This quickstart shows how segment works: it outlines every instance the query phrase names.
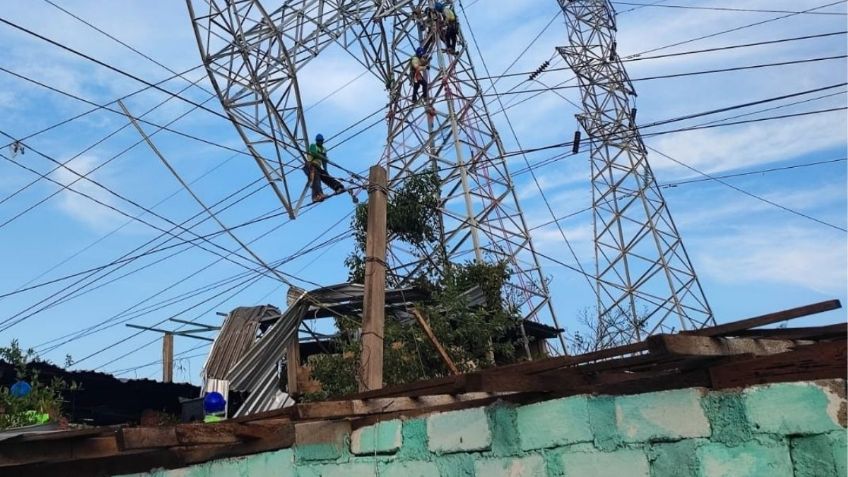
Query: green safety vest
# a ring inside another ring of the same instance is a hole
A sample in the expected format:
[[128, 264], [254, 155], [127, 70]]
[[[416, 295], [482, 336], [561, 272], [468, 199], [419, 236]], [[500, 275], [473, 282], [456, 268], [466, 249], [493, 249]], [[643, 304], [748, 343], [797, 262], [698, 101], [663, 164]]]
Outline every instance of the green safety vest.
[[326, 150], [323, 146], [319, 146], [318, 144], [311, 144], [308, 151], [308, 162], [314, 165], [322, 168], [326, 166], [327, 157]]

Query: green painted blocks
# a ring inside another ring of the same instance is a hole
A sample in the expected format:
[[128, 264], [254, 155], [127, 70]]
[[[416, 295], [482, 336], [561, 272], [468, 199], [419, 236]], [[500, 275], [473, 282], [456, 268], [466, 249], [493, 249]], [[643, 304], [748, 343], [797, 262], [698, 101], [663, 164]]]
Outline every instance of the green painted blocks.
[[710, 424], [701, 405], [701, 399], [704, 393], [699, 388], [678, 390], [617, 397], [615, 401], [616, 425], [623, 442], [630, 443], [660, 441], [672, 441], [688, 438], [710, 437]]
[[386, 465], [380, 475], [382, 477], [440, 477], [439, 470], [435, 463], [424, 461], [411, 461], [409, 462], [393, 462]]
[[492, 440], [492, 435], [489, 427], [487, 415], [484, 408], [475, 408], [466, 410], [438, 413], [427, 418], [427, 429], [429, 450], [437, 454], [484, 450], [490, 447]]
[[588, 446], [577, 445], [563, 451], [560, 456], [564, 477], [650, 477], [649, 464], [646, 454], [640, 450], [623, 449], [612, 452], [600, 452]]
[[351, 436], [351, 453], [358, 455], [368, 455], [394, 453], [402, 446], [402, 422], [396, 419], [382, 422], [355, 430]]
[[839, 407], [844, 405], [844, 400], [833, 391], [816, 383], [785, 383], [753, 387], [745, 390], [742, 395], [748, 421], [755, 432], [786, 435], [807, 434], [816, 434], [841, 429], [838, 418]]
[[698, 469], [697, 477], [793, 477], [793, 468], [788, 449], [785, 445], [763, 445], [751, 442], [743, 445], [732, 447], [722, 444], [712, 443], [699, 447], [697, 451]]
[[848, 473], [846, 469], [846, 462], [848, 462], [848, 442], [846, 442], [846, 431], [842, 430], [825, 434], [793, 438], [791, 442], [791, 455], [794, 467], [795, 477], [815, 477], [825, 475], [839, 477], [846, 477]]
[[593, 435], [590, 427], [588, 401], [586, 396], [576, 396], [519, 407], [516, 411], [516, 423], [520, 439], [521, 450], [532, 450], [593, 441]]
[[658, 477], [691, 477], [697, 475], [698, 462], [696, 456], [697, 448], [708, 441], [700, 439], [687, 439], [676, 442], [668, 443], [658, 443], [651, 446], [649, 453], [649, 458], [651, 467], [652, 475]]
[[489, 459], [479, 460], [475, 462], [475, 472], [476, 476], [484, 477], [535, 477], [547, 475], [546, 472], [544, 459], [539, 455], [529, 455], [524, 457], [509, 458]]

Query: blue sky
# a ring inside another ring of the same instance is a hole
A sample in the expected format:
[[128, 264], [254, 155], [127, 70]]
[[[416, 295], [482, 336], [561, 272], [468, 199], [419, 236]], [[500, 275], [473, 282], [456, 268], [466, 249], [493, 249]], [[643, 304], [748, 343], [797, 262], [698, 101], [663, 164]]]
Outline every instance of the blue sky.
[[[284, 304], [286, 289], [268, 277], [209, 286], [243, 272], [240, 266], [198, 248], [179, 246], [132, 262], [97, 283], [132, 274], [56, 305], [48, 298], [76, 280], [68, 280], [0, 298], [0, 321], [28, 318], [0, 333], [0, 344], [17, 337], [25, 346], [36, 346], [118, 316], [114, 326], [64, 344], [44, 356], [61, 363], [67, 353], [79, 359], [114, 343], [77, 367], [113, 372], [155, 362], [161, 356], [156, 333], [135, 334], [123, 322], [148, 326], [171, 317], [220, 324], [215, 312], [251, 304]], [[716, 181], [700, 181], [662, 189], [718, 321], [728, 321], [832, 298], [846, 301], [846, 233], [752, 198]], [[106, 264], [158, 237], [155, 229], [64, 190], [0, 228], [0, 295]], [[35, 151], [65, 162], [78, 173], [89, 172], [98, 183], [178, 224], [202, 211], [128, 126], [93, 148], [85, 149], [128, 123], [121, 115], [102, 109], [24, 141], [33, 149], [13, 160], [44, 174], [55, 166]], [[839, 112], [649, 137], [647, 145], [707, 174], [724, 175], [846, 158], [846, 113]], [[636, 82], [640, 124], [845, 82], [845, 58], [797, 65]], [[109, 2], [81, 0], [57, 3], [177, 72], [199, 65], [199, 56], [184, 3], [172, 0]], [[0, 67], [102, 105], [143, 87], [138, 83], [0, 23]], [[301, 86], [308, 105], [359, 76], [353, 83], [306, 113], [310, 129], [331, 136], [386, 103], [383, 87], [342, 51], [330, 49], [301, 73]], [[845, 229], [846, 225], [846, 162], [842, 161], [725, 179], [729, 184], [798, 212]], [[558, 2], [535, 0], [465, 2], [468, 16], [485, 58], [473, 54], [478, 76], [502, 73], [559, 11]], [[730, 12], [649, 7], [619, 15], [619, 54], [626, 56], [778, 16], [774, 13]], [[103, 36], [42, 0], [9, 0], [0, 16], [154, 83], [172, 75], [168, 71]], [[213, 204], [261, 177], [257, 166], [248, 156], [164, 131], [152, 135], [158, 147], [207, 204]], [[810, 40], [626, 63], [632, 78], [846, 54], [845, 35]], [[264, 260], [273, 261], [347, 231], [351, 202], [342, 198], [321, 205], [293, 222], [279, 216], [237, 230], [252, 247]], [[88, 110], [91, 106], [0, 71], [0, 130], [18, 139]], [[569, 141], [576, 126], [578, 91], [566, 88], [511, 106], [530, 95], [503, 96], [523, 149]], [[845, 15], [800, 15], [656, 52], [668, 53], [846, 30]], [[557, 214], [573, 213], [591, 205], [587, 156], [583, 154], [538, 169], [542, 187]], [[314, 283], [331, 284], [345, 280], [343, 260], [352, 247], [349, 237], [283, 264], [281, 270]], [[0, 159], [0, 224], [57, 191], [57, 185], [43, 180], [7, 200], [3, 200], [37, 176]], [[582, 277], [544, 259], [560, 321], [570, 330], [580, 329], [575, 316], [592, 303], [592, 292]], [[230, 123], [208, 112], [194, 111], [171, 125], [175, 130], [240, 151], [242, 143]], [[380, 158], [386, 130], [378, 125], [331, 151], [332, 159], [360, 172]], [[553, 70], [564, 65], [553, 48], [566, 42], [565, 26], [560, 15], [509, 71], [531, 71], [550, 58]], [[218, 215], [230, 226], [279, 210], [279, 204], [267, 186]], [[591, 214], [582, 213], [561, 222], [584, 267], [593, 268]], [[70, 187], [158, 227], [170, 229], [171, 225], [95, 185], [81, 180]], [[745, 119], [846, 106], [845, 87], [761, 107], [838, 93], [812, 101], [740, 118]], [[530, 227], [551, 219], [529, 174], [513, 176]], [[196, 381], [204, 358], [204, 343], [177, 337], [178, 379]], [[673, 4], [801, 11], [825, 3], [777, 1], [679, 1]], [[532, 232], [537, 247], [549, 256], [574, 264], [555, 226], [542, 226]], [[661, 184], [703, 177], [653, 153], [648, 157]], [[163, 125], [188, 112], [192, 107], [173, 98], [144, 118]], [[166, 99], [164, 93], [147, 91], [125, 101], [136, 116]], [[498, 91], [542, 88], [520, 76], [500, 80]], [[180, 94], [220, 111], [219, 102], [194, 86]], [[502, 114], [494, 117], [508, 150], [519, 150]], [[680, 127], [755, 111], [756, 107], [673, 124]], [[569, 71], [549, 71], [538, 78], [548, 86], [570, 79]], [[126, 377], [159, 376], [156, 364], [122, 374]], [[802, 322], [817, 323], [844, 320], [845, 312], [832, 312]], [[61, 169], [48, 177], [68, 185], [77, 177]], [[220, 230], [208, 220], [192, 230], [203, 236]], [[217, 236], [211, 241], [231, 251], [239, 248], [229, 237]], [[186, 75], [208, 89], [202, 68]], [[171, 91], [181, 91], [188, 83], [178, 79], [164, 84]], [[544, 151], [528, 156], [533, 163], [560, 151]], [[514, 172], [525, 167], [519, 156], [508, 162]], [[121, 315], [139, 302], [152, 309]], [[844, 2], [821, 11], [845, 13]], [[180, 300], [200, 287], [202, 294]], [[104, 161], [136, 145], [104, 166]]]

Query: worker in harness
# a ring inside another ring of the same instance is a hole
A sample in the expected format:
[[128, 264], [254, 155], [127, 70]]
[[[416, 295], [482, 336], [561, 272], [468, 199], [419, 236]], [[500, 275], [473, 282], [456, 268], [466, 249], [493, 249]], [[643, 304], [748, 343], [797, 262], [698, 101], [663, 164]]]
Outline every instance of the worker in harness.
[[414, 103], [418, 101], [418, 94], [419, 86], [422, 90], [423, 98], [427, 102], [429, 99], [428, 86], [426, 76], [426, 72], [428, 68], [428, 60], [426, 56], [426, 51], [424, 47], [417, 47], [415, 54], [410, 61], [410, 73], [413, 86], [412, 101]]
[[450, 7], [446, 6], [443, 2], [437, 1], [434, 6], [435, 10], [444, 18], [444, 40], [448, 53], [455, 55], [458, 32], [458, 24], [456, 14]]
[[[308, 181], [312, 191], [312, 200], [315, 202], [320, 202], [326, 199], [321, 186], [322, 182], [332, 189], [336, 194], [340, 194], [346, 190], [344, 186], [327, 172], [327, 168], [328, 156], [323, 144], [325, 139], [322, 134], [317, 134], [315, 138], [315, 143], [310, 145], [307, 154], [307, 160], [304, 169], [308, 177]], [[354, 203], [358, 203], [358, 200], [351, 190], [350, 192]]]

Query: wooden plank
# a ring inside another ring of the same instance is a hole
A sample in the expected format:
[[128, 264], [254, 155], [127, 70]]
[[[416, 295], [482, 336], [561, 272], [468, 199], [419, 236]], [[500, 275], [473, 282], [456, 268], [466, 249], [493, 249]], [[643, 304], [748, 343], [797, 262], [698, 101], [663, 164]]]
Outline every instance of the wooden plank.
[[180, 444], [174, 427], [164, 427], [158, 428], [146, 427], [121, 428], [117, 434], [117, 441], [121, 450], [133, 450], [166, 447]]
[[66, 441], [59, 440], [31, 442], [19, 442], [4, 444], [0, 449], [0, 473], [5, 473], [5, 468], [23, 465], [56, 461], [64, 461], [73, 459], [98, 458], [116, 454], [120, 451], [115, 435], [105, 437], [92, 437], [85, 439], [73, 439]]
[[458, 375], [460, 372], [452, 360], [447, 352], [436, 337], [429, 325], [422, 315], [424, 315], [416, 308], [412, 308], [411, 313], [416, 319], [418, 323], [424, 331], [431, 343], [436, 349], [441, 358], [453, 375]]
[[773, 339], [820, 340], [845, 337], [848, 333], [848, 323], [839, 323], [831, 325], [815, 327], [772, 328], [744, 330], [734, 333], [735, 336], [746, 337], [773, 338]]
[[424, 409], [451, 404], [480, 400], [492, 397], [492, 393], [480, 392], [474, 392], [457, 395], [433, 395], [414, 397], [402, 397], [380, 398], [361, 400], [323, 402], [298, 405], [298, 417], [305, 420], [310, 419], [335, 419], [376, 414], [382, 414], [420, 409]]
[[369, 192], [366, 247], [365, 254], [365, 282], [362, 333], [362, 348], [360, 362], [360, 392], [383, 388], [383, 347], [385, 308], [386, 244], [387, 240], [386, 215], [388, 190], [386, 170], [380, 166], [372, 166], [369, 175]]
[[300, 367], [300, 346], [298, 333], [296, 329], [291, 340], [287, 347], [286, 355], [287, 377], [287, 393], [296, 399], [300, 395], [300, 390], [298, 384], [298, 371]]
[[845, 340], [830, 342], [824, 342], [801, 347], [789, 352], [749, 359], [742, 359], [724, 364], [712, 366], [709, 370], [714, 388], [723, 388], [740, 387], [773, 382], [807, 381], [817, 379], [845, 378], [848, 372], [846, 346]]
[[555, 369], [619, 357], [647, 351], [648, 349], [647, 343], [643, 342], [630, 344], [574, 356], [566, 356], [533, 361], [509, 365], [493, 368], [483, 371], [484, 373], [517, 372], [525, 374], [534, 374], [541, 373]]
[[708, 336], [730, 335], [736, 332], [749, 329], [768, 325], [841, 308], [841, 304], [839, 300], [830, 300], [817, 303], [763, 315], [752, 318], [724, 324], [708, 328], [704, 328], [699, 330], [685, 331], [680, 334]]
[[[382, 389], [357, 393], [346, 397], [346, 399], [367, 399], [381, 397], [385, 397], [397, 395], [408, 395], [412, 392], [446, 386], [453, 386], [462, 376], [447, 376], [444, 377], [398, 385], [389, 386]], [[442, 394], [438, 393], [430, 392], [429, 394]]]
[[662, 334], [649, 337], [647, 341], [652, 353], [676, 356], [721, 356], [747, 354], [756, 355], [766, 355], [786, 352], [801, 344], [811, 344], [809, 343], [799, 343], [789, 340], [738, 338], [725, 338], [690, 335], [672, 335]]

